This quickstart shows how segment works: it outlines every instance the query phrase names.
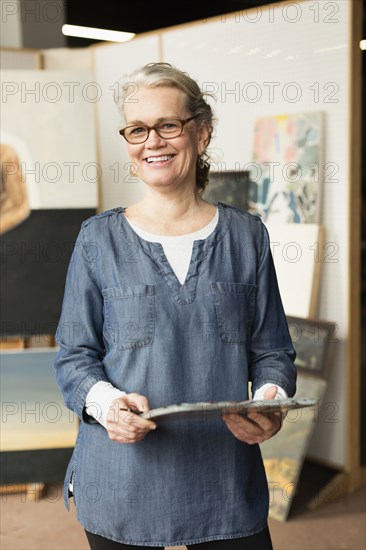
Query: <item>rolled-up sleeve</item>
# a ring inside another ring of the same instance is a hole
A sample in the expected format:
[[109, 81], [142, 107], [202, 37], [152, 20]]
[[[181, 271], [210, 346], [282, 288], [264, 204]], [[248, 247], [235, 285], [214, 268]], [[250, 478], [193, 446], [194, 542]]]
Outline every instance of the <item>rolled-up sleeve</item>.
[[88, 421], [92, 421], [91, 417], [85, 418], [86, 413], [84, 409], [85, 399], [92, 386], [100, 381], [108, 381], [104, 371], [102, 362], [105, 352], [103, 340], [103, 298], [98, 285], [92, 263], [98, 261], [98, 245], [87, 241], [82, 223], [81, 229], [78, 235], [68, 268], [61, 314], [56, 332], [56, 341], [60, 348], [54, 362], [57, 382], [63, 394], [66, 406]]
[[271, 252], [269, 234], [264, 224], [259, 220], [262, 234], [262, 243], [257, 272], [257, 286], [255, 306], [251, 333], [249, 353], [249, 376], [252, 383], [252, 394], [262, 385], [268, 383], [273, 383], [283, 388], [290, 397], [294, 395], [296, 390], [296, 369], [294, 363], [296, 353], [292, 343], [284, 310], [280, 295], [274, 264]]

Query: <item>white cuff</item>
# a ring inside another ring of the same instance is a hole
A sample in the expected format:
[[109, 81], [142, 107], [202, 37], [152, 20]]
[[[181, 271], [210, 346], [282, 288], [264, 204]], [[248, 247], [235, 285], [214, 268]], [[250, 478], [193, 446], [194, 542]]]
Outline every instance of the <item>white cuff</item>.
[[125, 392], [118, 389], [108, 382], [100, 381], [94, 384], [86, 396], [85, 407], [87, 413], [94, 418], [102, 425], [106, 428], [106, 422], [108, 411], [113, 400], [114, 400], [127, 394]]
[[266, 383], [256, 390], [255, 394], [254, 395], [253, 400], [264, 400], [264, 395], [267, 389], [273, 386], [277, 387], [277, 394], [276, 394], [274, 399], [286, 399], [289, 397], [288, 396], [284, 389], [276, 384], [272, 383]]

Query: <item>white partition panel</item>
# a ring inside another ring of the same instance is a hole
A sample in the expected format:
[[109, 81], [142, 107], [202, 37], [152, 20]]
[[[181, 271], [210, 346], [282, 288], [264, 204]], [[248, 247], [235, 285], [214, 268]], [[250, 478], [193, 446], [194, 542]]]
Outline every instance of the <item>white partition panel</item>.
[[130, 176], [129, 169], [129, 160], [125, 141], [118, 133], [122, 123], [122, 118], [114, 102], [114, 96], [118, 91], [118, 83], [123, 74], [131, 72], [147, 63], [160, 61], [159, 56], [159, 38], [157, 34], [135, 39], [127, 43], [107, 45], [93, 48], [95, 77], [98, 84], [101, 88], [101, 96], [97, 106], [98, 139], [99, 151], [99, 162], [102, 170], [101, 187], [101, 210], [121, 206], [127, 206], [141, 197], [143, 193], [142, 183], [135, 177]]
[[79, 69], [85, 70], [86, 69], [92, 69], [92, 48], [84, 48], [49, 48], [41, 50], [43, 69], [53, 70], [64, 69], [74, 70]]
[[[218, 121], [216, 135], [211, 145], [219, 169], [255, 169], [250, 164], [252, 157], [254, 120], [260, 116], [320, 110], [324, 113], [325, 129], [324, 165], [319, 168], [323, 178], [323, 204], [320, 222], [325, 228], [324, 257], [322, 267], [321, 292], [318, 313], [319, 318], [337, 322], [339, 343], [331, 375], [331, 381], [324, 401], [334, 403], [338, 411], [328, 423], [326, 418], [320, 419], [310, 451], [311, 456], [341, 466], [345, 465], [345, 421], [344, 414], [345, 354], [347, 318], [348, 253], [349, 133], [349, 86], [350, 2], [339, 1], [327, 2], [303, 1], [260, 7], [161, 32], [163, 60], [174, 64], [194, 77], [205, 90], [215, 92], [217, 99], [214, 108]], [[299, 292], [303, 283], [299, 280]]]
[[1, 70], [11, 70], [15, 69], [18, 70], [25, 69], [29, 70], [36, 69], [40, 69], [42, 64], [42, 57], [41, 50], [35, 49], [28, 49], [6, 48], [0, 48], [0, 64]]

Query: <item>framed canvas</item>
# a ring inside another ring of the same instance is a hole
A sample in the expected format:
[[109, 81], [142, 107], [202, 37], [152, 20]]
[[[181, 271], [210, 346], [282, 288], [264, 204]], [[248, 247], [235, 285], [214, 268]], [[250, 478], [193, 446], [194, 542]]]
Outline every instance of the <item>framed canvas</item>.
[[203, 194], [204, 199], [211, 203], [222, 202], [242, 209], [246, 211], [248, 208], [248, 199], [250, 182], [249, 171], [232, 171], [214, 171], [209, 173], [209, 182]]
[[57, 385], [53, 365], [59, 348], [35, 348], [30, 350], [12, 351], [1, 351], [1, 397], [3, 408], [3, 414], [1, 436], [1, 451], [14, 451], [64, 448], [73, 447], [75, 442], [78, 429], [77, 417], [64, 404], [62, 395]]
[[[92, 100], [98, 91], [93, 80], [93, 73], [89, 70], [70, 70], [66, 71], [48, 70], [2, 70], [2, 79], [4, 90], [1, 121], [2, 173], [0, 211], [2, 218], [0, 232], [4, 233], [26, 218], [26, 213], [36, 209], [49, 209], [96, 208], [98, 204], [98, 184], [102, 171], [97, 161], [96, 140], [96, 130], [94, 118], [94, 101], [89, 100], [88, 92]], [[19, 210], [24, 211], [24, 217], [19, 220], [16, 215]], [[4, 217], [11, 220], [5, 223]], [[69, 84], [73, 85], [71, 92]]]
[[28, 338], [37, 335], [54, 335], [60, 315], [67, 271], [74, 244], [82, 222], [96, 213], [96, 209], [81, 208], [65, 209], [32, 209], [30, 216], [21, 223], [0, 236], [1, 253], [0, 278], [2, 282], [0, 286], [0, 336], [6, 342], [12, 337]]
[[0, 463], [1, 467], [0, 480], [1, 484], [16, 484], [20, 483], [61, 481], [76, 440], [79, 424], [77, 416], [64, 405], [63, 398], [56, 382], [53, 364], [59, 348], [39, 348], [30, 350], [1, 351], [1, 384], [2, 418]]
[[298, 371], [327, 378], [335, 349], [338, 342], [337, 333], [338, 327], [336, 323], [322, 320], [287, 316], [287, 320], [292, 341], [296, 351], [297, 355], [295, 362]]
[[270, 238], [270, 244], [285, 314], [304, 318], [317, 316], [318, 308], [321, 277], [324, 262], [323, 256], [325, 233], [323, 226], [316, 224], [292, 224], [290, 232], [288, 224], [266, 223]]
[[318, 404], [311, 408], [301, 409], [289, 412], [284, 420], [282, 428], [274, 437], [260, 444], [263, 459], [266, 472], [270, 498], [269, 514], [272, 518], [282, 521], [287, 519], [299, 480], [301, 471], [316, 423], [319, 419], [319, 410], [328, 383], [321, 378], [299, 374], [297, 384], [296, 399], [308, 396], [318, 400]]
[[264, 221], [272, 223], [320, 223], [321, 189], [321, 171], [323, 152], [323, 112], [304, 112], [304, 113], [276, 115], [258, 118], [255, 123], [254, 133], [253, 158], [257, 168], [256, 187], [252, 192], [250, 198], [250, 211], [258, 213]]
[[[1, 123], [1, 138], [0, 233], [2, 259], [0, 273], [2, 282], [0, 294], [2, 320], [0, 330], [1, 337], [14, 336], [26, 337], [36, 334], [54, 334], [60, 313], [67, 268], [75, 241], [82, 221], [96, 213], [98, 205], [98, 182], [100, 175], [100, 168], [97, 162], [96, 135], [94, 116], [95, 103], [86, 99], [86, 90], [95, 91], [91, 71], [73, 70], [58, 71], [22, 70], [7, 70], [2, 72], [5, 93], [3, 99]], [[67, 84], [73, 84], [72, 92]]]

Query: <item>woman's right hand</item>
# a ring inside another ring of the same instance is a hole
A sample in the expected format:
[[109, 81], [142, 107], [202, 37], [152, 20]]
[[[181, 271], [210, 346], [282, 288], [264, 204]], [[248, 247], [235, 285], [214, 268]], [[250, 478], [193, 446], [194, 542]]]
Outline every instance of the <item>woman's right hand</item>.
[[148, 399], [144, 396], [136, 393], [130, 393], [112, 401], [107, 417], [106, 428], [110, 439], [119, 443], [134, 443], [143, 439], [151, 430], [158, 426], [153, 421], [141, 418], [138, 414], [120, 409], [128, 409], [143, 412], [147, 412], [149, 409]]

